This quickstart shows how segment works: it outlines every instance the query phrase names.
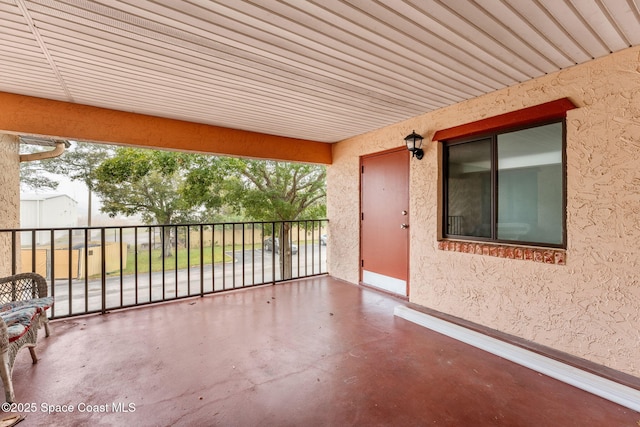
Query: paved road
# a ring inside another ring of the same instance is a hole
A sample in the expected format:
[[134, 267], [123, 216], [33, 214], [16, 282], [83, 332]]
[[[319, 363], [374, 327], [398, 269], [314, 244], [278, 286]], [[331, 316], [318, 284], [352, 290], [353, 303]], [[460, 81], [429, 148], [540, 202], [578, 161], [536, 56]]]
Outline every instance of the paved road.
[[[233, 252], [233, 262], [215, 264], [215, 266], [208, 265], [179, 270], [166, 270], [163, 277], [163, 272], [139, 273], [137, 282], [135, 275], [108, 277], [105, 282], [106, 309], [158, 301], [191, 295], [198, 295], [200, 291], [207, 292], [236, 289], [257, 284], [270, 283], [274, 281], [273, 273], [275, 268], [275, 280], [281, 280], [279, 256], [273, 257], [271, 252], [259, 250], [249, 250]], [[58, 279], [55, 283], [55, 295], [54, 316], [64, 316], [70, 314], [80, 314], [102, 309], [102, 279], [92, 279], [85, 283], [84, 279], [70, 281], [65, 279]], [[292, 257], [292, 279], [326, 272], [326, 248], [322, 247], [319, 253], [318, 246], [306, 247], [302, 246], [297, 254]], [[70, 304], [73, 310], [69, 314]]]

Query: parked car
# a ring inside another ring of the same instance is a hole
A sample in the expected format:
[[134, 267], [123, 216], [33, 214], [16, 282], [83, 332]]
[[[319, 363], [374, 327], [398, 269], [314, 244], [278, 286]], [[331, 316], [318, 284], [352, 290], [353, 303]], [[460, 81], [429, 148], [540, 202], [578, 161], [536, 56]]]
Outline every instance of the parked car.
[[[265, 251], [273, 251], [274, 247], [274, 241], [271, 237], [267, 237], [264, 241], [263, 247]], [[296, 244], [292, 244], [291, 246], [291, 250], [292, 254], [297, 254], [298, 250], [298, 246]], [[275, 237], [275, 252], [279, 251], [279, 239]]]
[[322, 234], [320, 238], [320, 242], [322, 246], [326, 246], [327, 244], [327, 234]]

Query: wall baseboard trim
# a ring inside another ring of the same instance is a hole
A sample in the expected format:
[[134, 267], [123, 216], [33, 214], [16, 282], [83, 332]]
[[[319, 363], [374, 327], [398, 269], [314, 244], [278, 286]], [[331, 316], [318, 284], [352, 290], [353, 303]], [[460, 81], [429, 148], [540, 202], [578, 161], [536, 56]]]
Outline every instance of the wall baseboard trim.
[[394, 310], [394, 315], [498, 356], [536, 371], [633, 410], [640, 412], [640, 391], [585, 371], [534, 352], [438, 318], [404, 306], [397, 306]]

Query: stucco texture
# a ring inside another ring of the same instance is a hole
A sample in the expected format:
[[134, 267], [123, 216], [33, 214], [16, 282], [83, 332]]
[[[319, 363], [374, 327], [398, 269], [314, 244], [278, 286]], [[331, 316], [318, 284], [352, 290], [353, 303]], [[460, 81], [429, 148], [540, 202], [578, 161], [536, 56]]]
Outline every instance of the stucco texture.
[[[4, 134], [0, 133], [0, 168], [3, 172], [0, 176], [0, 228], [19, 228], [19, 189], [20, 185], [19, 166], [19, 140], [17, 136], [9, 134]], [[11, 236], [7, 232], [0, 236], [0, 277], [8, 276], [11, 272]]]
[[550, 347], [635, 376], [640, 376], [640, 168], [640, 48], [632, 48], [597, 60], [495, 92], [336, 144], [333, 149], [334, 162], [328, 169], [328, 215], [330, 220], [329, 271], [333, 276], [354, 283], [359, 282], [359, 156], [401, 146], [404, 136], [414, 130], [430, 141], [435, 131], [563, 98], [570, 98], [579, 108], [567, 112], [567, 236], [566, 265], [552, 264], [438, 250], [439, 168], [439, 144], [428, 141], [422, 161], [412, 159], [410, 170], [410, 301]]

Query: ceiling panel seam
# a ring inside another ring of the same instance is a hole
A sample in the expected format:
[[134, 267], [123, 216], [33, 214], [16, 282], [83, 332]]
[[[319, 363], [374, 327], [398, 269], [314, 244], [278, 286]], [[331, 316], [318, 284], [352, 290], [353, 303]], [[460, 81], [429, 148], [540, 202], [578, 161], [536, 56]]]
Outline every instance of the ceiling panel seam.
[[74, 102], [73, 97], [68, 89], [66, 84], [46, 46], [46, 45], [32, 19], [24, 0], [15, 0], [17, 5], [20, 9], [25, 20], [42, 51], [52, 71], [56, 76], [59, 84], [66, 95], [69, 102]]

